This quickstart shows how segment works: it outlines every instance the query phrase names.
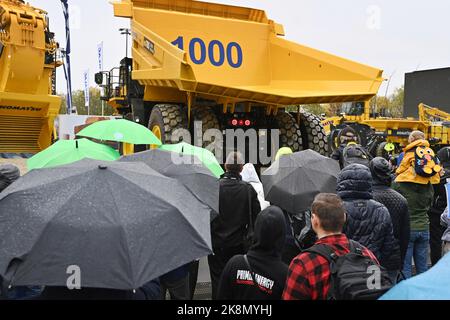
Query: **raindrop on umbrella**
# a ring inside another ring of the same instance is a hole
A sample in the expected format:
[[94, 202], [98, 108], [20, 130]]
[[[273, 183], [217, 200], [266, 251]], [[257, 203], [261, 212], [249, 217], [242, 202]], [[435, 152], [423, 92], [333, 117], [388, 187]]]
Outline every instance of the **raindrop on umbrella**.
[[124, 138], [124, 135], [122, 133], [118, 132], [117, 131], [114, 135], [115, 139], [116, 139], [120, 140]]

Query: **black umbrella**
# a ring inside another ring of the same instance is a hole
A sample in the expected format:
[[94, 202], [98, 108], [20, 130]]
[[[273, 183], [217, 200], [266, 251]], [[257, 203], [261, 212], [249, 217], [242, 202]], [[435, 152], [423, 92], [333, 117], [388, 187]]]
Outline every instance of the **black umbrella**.
[[212, 209], [212, 218], [217, 217], [219, 210], [219, 181], [208, 168], [204, 166], [200, 160], [196, 156], [185, 155], [168, 151], [164, 151], [159, 149], [154, 149], [147, 151], [138, 153], [122, 157], [119, 161], [143, 162], [156, 171], [164, 175], [175, 179], [179, 181], [199, 199]]
[[138, 288], [159, 276], [211, 253], [210, 224], [209, 208], [198, 200], [178, 181], [161, 175], [142, 163], [103, 162], [92, 160], [83, 160], [73, 164], [56, 168], [33, 170], [7, 189], [0, 195], [0, 274], [11, 286], [32, 285], [65, 286], [71, 270], [80, 269], [81, 287], [129, 290]]
[[262, 180], [267, 201], [284, 209], [291, 213], [299, 213], [310, 208], [315, 196], [320, 193], [335, 193], [336, 189], [337, 179], [340, 169], [338, 162], [329, 158], [323, 156], [312, 150], [307, 150], [289, 155], [283, 156], [262, 174]]

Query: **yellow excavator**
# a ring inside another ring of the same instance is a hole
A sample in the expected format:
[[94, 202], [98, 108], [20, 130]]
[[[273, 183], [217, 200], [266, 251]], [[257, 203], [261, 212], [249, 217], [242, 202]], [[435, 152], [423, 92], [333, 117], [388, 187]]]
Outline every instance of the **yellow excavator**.
[[61, 98], [56, 95], [55, 69], [62, 64], [56, 59], [57, 45], [54, 39], [54, 34], [49, 31], [49, 21], [46, 12], [20, 0], [0, 0], [0, 153], [36, 153], [51, 145], [55, 118], [60, 110]]
[[384, 117], [372, 112], [369, 103], [348, 103], [343, 105], [341, 115], [328, 118], [322, 121], [324, 128], [329, 140], [330, 149], [333, 150], [339, 146], [339, 134], [344, 127], [351, 126], [356, 132], [360, 143], [368, 148], [369, 152], [374, 156], [379, 156], [387, 158], [397, 155], [402, 152], [402, 149], [408, 145], [408, 138], [411, 132], [418, 130], [424, 132], [426, 138], [436, 150], [436, 151], [442, 147], [450, 145], [450, 114], [439, 109], [422, 103], [418, 107], [418, 118], [400, 118]]
[[285, 32], [283, 26], [270, 19], [263, 10], [189, 0], [124, 0], [113, 2], [115, 16], [131, 19], [132, 57], [125, 57], [118, 68], [96, 74], [96, 83], [105, 87], [104, 99], [122, 115], [149, 128], [165, 143], [170, 143], [172, 133], [179, 128], [193, 128], [193, 121], [201, 121], [203, 131], [213, 128], [223, 131], [229, 129], [280, 129], [280, 146], [286, 146], [296, 151], [304, 149], [313, 149], [323, 154], [328, 154], [328, 142], [319, 117], [303, 112], [298, 108], [298, 112], [285, 112], [288, 106], [304, 104], [353, 101], [367, 101], [376, 95], [383, 79], [381, 70], [298, 44], [284, 39]]

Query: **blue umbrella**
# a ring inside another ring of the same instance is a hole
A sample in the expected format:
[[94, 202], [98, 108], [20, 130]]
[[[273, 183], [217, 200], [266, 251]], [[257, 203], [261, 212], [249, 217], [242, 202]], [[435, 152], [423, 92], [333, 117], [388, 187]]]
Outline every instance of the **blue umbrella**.
[[428, 271], [405, 281], [403, 281], [393, 288], [380, 298], [380, 300], [450, 300], [450, 254], [448, 254], [440, 260], [438, 264]]

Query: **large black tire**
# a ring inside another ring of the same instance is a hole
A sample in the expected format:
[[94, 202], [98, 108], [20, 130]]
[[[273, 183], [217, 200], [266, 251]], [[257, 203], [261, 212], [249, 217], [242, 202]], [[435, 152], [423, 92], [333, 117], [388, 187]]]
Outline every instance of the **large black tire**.
[[155, 105], [152, 110], [149, 121], [148, 128], [153, 132], [156, 126], [160, 131], [160, 138], [163, 144], [177, 143], [177, 141], [172, 141], [172, 135], [175, 130], [180, 129], [187, 129], [187, 114], [183, 111], [181, 107], [177, 105]]
[[320, 117], [313, 114], [304, 112], [300, 114], [301, 122], [300, 127], [303, 139], [303, 149], [310, 149], [315, 151], [322, 155], [326, 156], [330, 156], [330, 149], [328, 144], [328, 140], [323, 126]]
[[284, 147], [288, 147], [294, 152], [303, 151], [303, 144], [301, 131], [299, 126], [295, 118], [291, 114], [281, 111], [277, 113], [275, 118], [278, 128], [280, 131], [280, 148]]
[[[216, 129], [221, 130], [220, 123], [213, 109], [209, 107], [192, 107], [191, 122], [191, 128], [194, 128], [194, 122], [198, 121], [202, 121], [202, 138], [206, 131], [210, 129]], [[203, 147], [205, 147], [212, 143], [210, 141], [203, 141]]]
[[330, 151], [330, 153], [333, 153], [339, 146], [339, 139], [338, 141], [339, 134], [341, 129], [333, 128], [328, 136], [327, 140], [328, 142], [328, 147]]

